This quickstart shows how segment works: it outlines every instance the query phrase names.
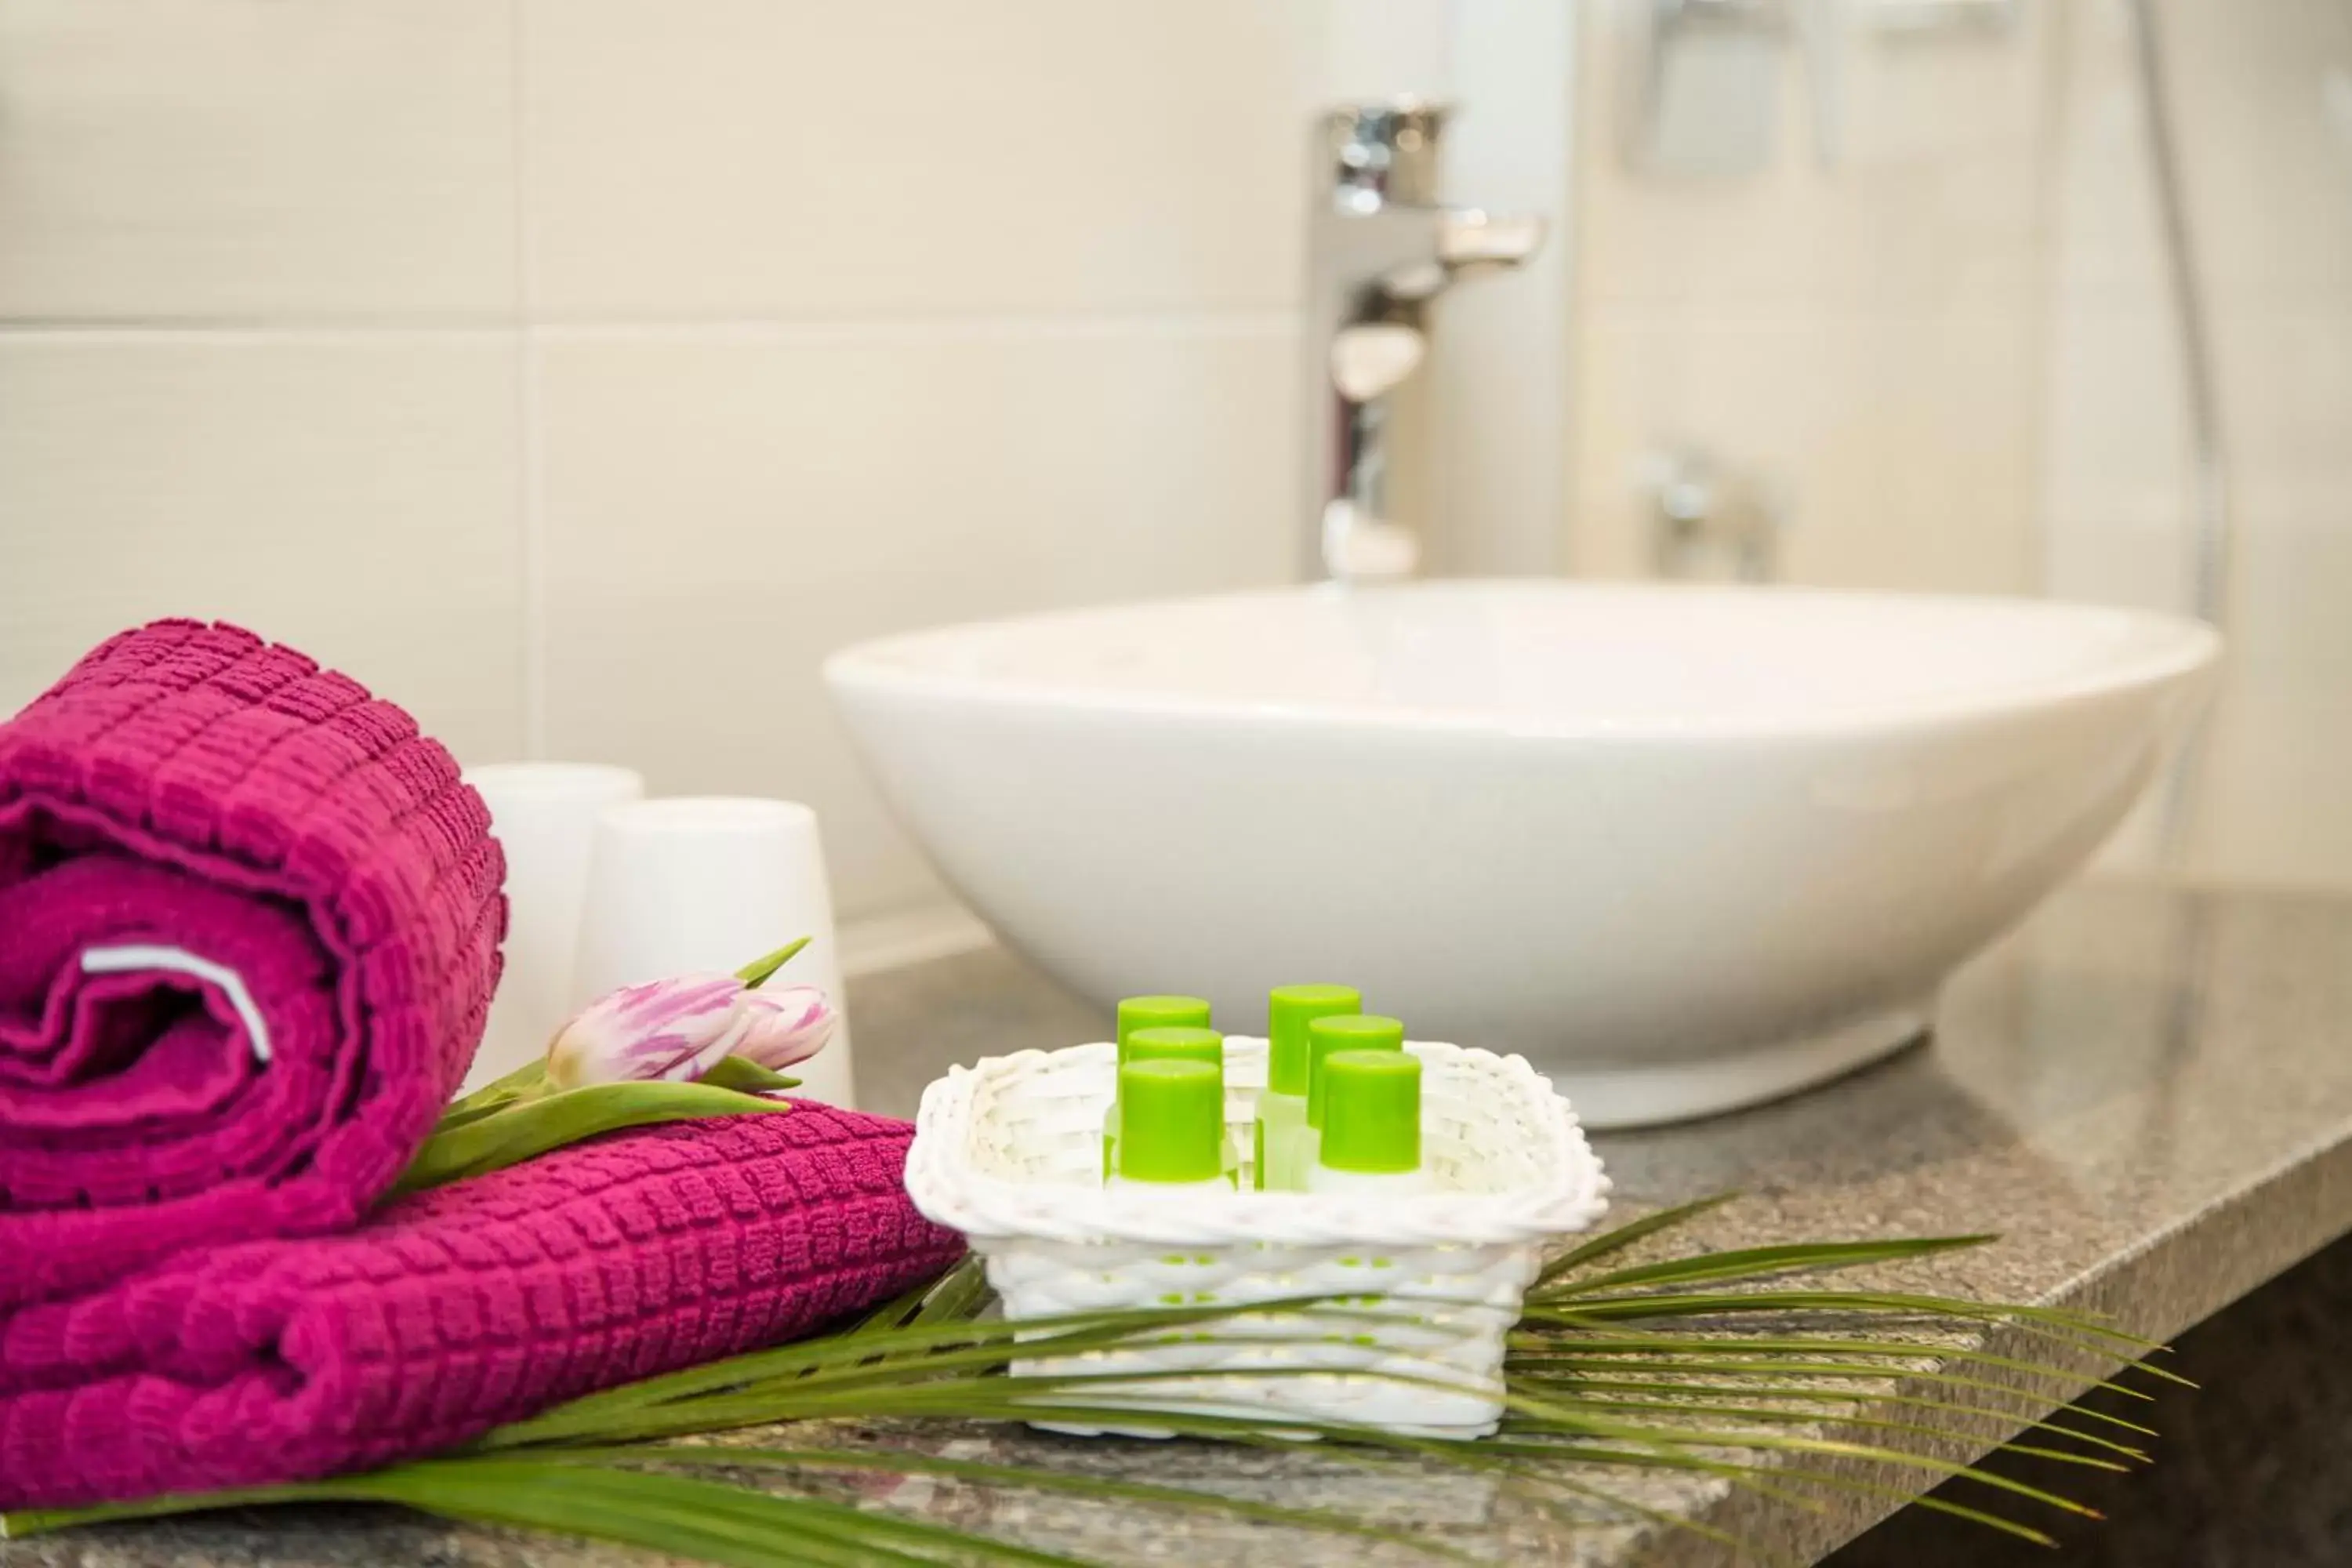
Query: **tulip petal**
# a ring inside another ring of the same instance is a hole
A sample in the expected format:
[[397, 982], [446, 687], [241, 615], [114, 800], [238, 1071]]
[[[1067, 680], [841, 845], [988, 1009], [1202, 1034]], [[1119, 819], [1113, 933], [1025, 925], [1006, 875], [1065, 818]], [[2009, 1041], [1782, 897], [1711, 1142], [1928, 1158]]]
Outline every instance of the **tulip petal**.
[[698, 1079], [711, 1063], [724, 1057], [750, 1027], [740, 1001], [748, 994], [742, 983], [730, 976], [693, 974], [624, 987], [598, 999], [572, 1018], [551, 1044], [546, 1071], [548, 1082], [560, 1089], [598, 1082]]
[[749, 1036], [735, 1047], [735, 1053], [774, 1070], [812, 1058], [828, 1043], [838, 1024], [838, 1013], [822, 989], [808, 985], [798, 985], [747, 994], [744, 999], [754, 1018]]

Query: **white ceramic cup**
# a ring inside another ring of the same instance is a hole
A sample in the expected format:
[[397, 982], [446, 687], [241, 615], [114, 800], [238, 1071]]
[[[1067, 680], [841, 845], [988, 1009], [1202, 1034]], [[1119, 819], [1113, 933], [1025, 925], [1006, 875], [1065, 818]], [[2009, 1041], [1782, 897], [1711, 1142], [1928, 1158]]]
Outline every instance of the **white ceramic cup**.
[[480, 793], [491, 815], [492, 831], [505, 850], [510, 912], [503, 975], [491, 1006], [486, 1033], [464, 1083], [467, 1089], [476, 1089], [538, 1058], [572, 1011], [572, 973], [598, 816], [606, 806], [642, 796], [643, 776], [625, 767], [536, 761], [466, 769], [464, 780]]
[[[575, 1006], [617, 987], [689, 972], [734, 970], [802, 935], [814, 939], [771, 983], [823, 986], [838, 1008], [843, 999], [830, 895], [815, 813], [806, 805], [781, 800], [709, 797], [650, 800], [608, 806], [600, 815], [572, 986]], [[849, 1029], [845, 1011], [831, 1042], [816, 1057], [788, 1069], [803, 1081], [798, 1095], [845, 1107], [854, 1103]]]

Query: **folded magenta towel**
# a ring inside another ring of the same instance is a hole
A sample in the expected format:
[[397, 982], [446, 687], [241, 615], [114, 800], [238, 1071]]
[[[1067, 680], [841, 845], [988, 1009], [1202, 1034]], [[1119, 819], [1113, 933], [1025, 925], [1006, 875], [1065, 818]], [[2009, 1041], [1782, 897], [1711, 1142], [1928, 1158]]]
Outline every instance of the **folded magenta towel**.
[[961, 1243], [915, 1212], [901, 1186], [908, 1126], [822, 1107], [616, 1133], [371, 1212], [421, 1143], [468, 1065], [498, 973], [503, 863], [479, 799], [405, 714], [301, 656], [229, 627], [169, 621], [113, 638], [0, 731], [0, 1510], [310, 1478], [430, 1453], [580, 1393], [782, 1340], [868, 1305], [947, 1267]]
[[78, 1502], [315, 1477], [432, 1452], [582, 1392], [783, 1340], [886, 1298], [944, 1268], [961, 1250], [960, 1238], [924, 1221], [902, 1193], [908, 1125], [803, 1102], [788, 1114], [669, 1125], [615, 1134], [398, 1203], [349, 1236], [247, 1243], [184, 1254], [84, 1300], [40, 1304], [0, 1321], [0, 1508]]
[[481, 802], [406, 713], [300, 655], [231, 627], [173, 620], [110, 639], [0, 731], [0, 1310], [84, 1289], [184, 1247], [347, 1229], [395, 1179], [461, 1079], [481, 1033], [503, 930], [502, 861]]

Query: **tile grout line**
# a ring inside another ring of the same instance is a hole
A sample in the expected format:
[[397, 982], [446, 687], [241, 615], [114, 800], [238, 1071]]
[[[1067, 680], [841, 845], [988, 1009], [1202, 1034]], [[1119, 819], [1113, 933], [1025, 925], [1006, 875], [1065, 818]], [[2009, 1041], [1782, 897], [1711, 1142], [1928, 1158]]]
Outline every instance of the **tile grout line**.
[[1169, 309], [1125, 312], [978, 312], [967, 314], [846, 316], [838, 319], [743, 317], [627, 319], [555, 318], [533, 322], [535, 331], [552, 341], [589, 342], [757, 341], [786, 344], [828, 345], [874, 341], [958, 342], [1039, 339], [1105, 341], [1122, 338], [1245, 337], [1291, 334], [1299, 329], [1297, 309], [1265, 307], [1225, 310]]
[[550, 635], [547, 535], [542, 441], [539, 424], [543, 402], [529, 327], [518, 331], [518, 375], [516, 398], [518, 413], [517, 500], [522, 575], [522, 692], [524, 707], [523, 754], [530, 760], [544, 760], [548, 754]]
[[526, 330], [535, 341], [593, 342], [747, 341], [827, 345], [874, 340], [909, 342], [986, 342], [1036, 338], [1110, 340], [1129, 337], [1231, 337], [1278, 335], [1297, 331], [1298, 312], [1279, 307], [1228, 310], [1160, 310], [1117, 313], [979, 313], [929, 316], [593, 318], [529, 317], [518, 311], [476, 316], [265, 318], [226, 317], [0, 318], [0, 342], [98, 341], [188, 342], [255, 341], [336, 345], [395, 343], [402, 341], [498, 342]]
[[475, 316], [395, 318], [134, 318], [0, 319], [0, 342], [232, 342], [251, 341], [292, 344], [338, 346], [409, 342], [457, 343], [499, 342], [511, 335], [516, 324], [512, 312]]
[[521, 580], [521, 641], [520, 674], [523, 709], [522, 752], [527, 759], [545, 759], [549, 747], [549, 568], [541, 419], [543, 405], [533, 321], [532, 247], [529, 219], [524, 0], [508, 0], [509, 43], [509, 151], [515, 317], [512, 324], [515, 383], [516, 519]]

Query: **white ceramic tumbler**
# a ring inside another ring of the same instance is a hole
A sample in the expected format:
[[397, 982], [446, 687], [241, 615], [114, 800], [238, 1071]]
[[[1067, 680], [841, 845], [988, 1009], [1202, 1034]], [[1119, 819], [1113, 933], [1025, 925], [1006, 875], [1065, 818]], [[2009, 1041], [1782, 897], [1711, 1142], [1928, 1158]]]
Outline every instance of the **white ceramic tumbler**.
[[492, 1005], [484, 1038], [464, 1083], [467, 1089], [478, 1088], [539, 1057], [572, 1010], [572, 974], [598, 816], [605, 807], [643, 795], [643, 776], [625, 767], [541, 761], [489, 765], [466, 769], [464, 778], [483, 796], [506, 858], [509, 919], [503, 974]]
[[[843, 999], [830, 895], [815, 813], [806, 805], [781, 800], [709, 797], [650, 800], [611, 806], [601, 813], [572, 987], [576, 1005], [617, 987], [689, 972], [734, 970], [804, 934], [814, 939], [770, 984], [812, 984], [824, 988], [838, 1008]], [[845, 1012], [830, 1043], [816, 1057], [788, 1069], [803, 1081], [798, 1095], [846, 1108], [854, 1102], [849, 1028]]]

